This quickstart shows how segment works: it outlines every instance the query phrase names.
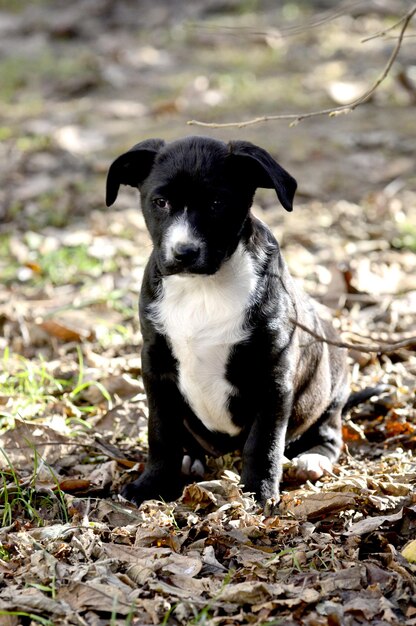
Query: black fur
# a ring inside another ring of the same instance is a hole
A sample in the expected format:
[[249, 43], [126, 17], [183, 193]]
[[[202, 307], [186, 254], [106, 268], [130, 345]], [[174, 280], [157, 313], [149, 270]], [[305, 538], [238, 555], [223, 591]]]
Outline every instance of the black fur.
[[[341, 447], [341, 413], [349, 394], [345, 350], [317, 341], [297, 326], [296, 320], [325, 337], [336, 338], [332, 325], [319, 317], [313, 301], [300, 291], [290, 276], [276, 240], [268, 228], [251, 214], [250, 209], [255, 191], [259, 187], [273, 188], [285, 209], [291, 211], [296, 182], [266, 151], [247, 142], [235, 141], [227, 144], [209, 138], [191, 137], [167, 145], [161, 140], [149, 140], [138, 144], [115, 161], [110, 168], [107, 183], [107, 204], [111, 205], [116, 199], [120, 183], [140, 188], [143, 215], [153, 242], [153, 249], [145, 271], [140, 301], [140, 318], [143, 337], [142, 370], [149, 407], [149, 457], [145, 471], [139, 479], [125, 487], [122, 495], [138, 504], [149, 498], [173, 499], [179, 495], [182, 486], [181, 465], [184, 449], [219, 454], [239, 448], [243, 450], [243, 467], [241, 480], [247, 490], [254, 492], [261, 504], [271, 497], [278, 498], [283, 451], [292, 456], [305, 452], [316, 452], [333, 461], [337, 460]], [[149, 306], [158, 297], [163, 278], [173, 274], [214, 275], [233, 254], [241, 241], [254, 260], [258, 277], [255, 302], [247, 308], [245, 320], [250, 336], [231, 350], [226, 369], [226, 377], [237, 392], [229, 397], [229, 409], [234, 423], [241, 427], [241, 434], [234, 436], [208, 430], [191, 409], [178, 387], [178, 365], [168, 340], [156, 327], [149, 315]], [[162, 253], [163, 237], [173, 220], [186, 211], [190, 223], [202, 242], [193, 258], [166, 260]]]

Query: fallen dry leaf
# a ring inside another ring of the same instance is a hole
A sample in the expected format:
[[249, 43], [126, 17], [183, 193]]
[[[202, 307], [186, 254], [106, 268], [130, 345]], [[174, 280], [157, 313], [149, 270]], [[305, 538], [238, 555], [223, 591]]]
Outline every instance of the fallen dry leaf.
[[64, 479], [59, 482], [59, 489], [65, 492], [70, 493], [74, 493], [86, 491], [91, 486], [91, 482], [89, 480], [81, 479]]
[[64, 432], [60, 432], [49, 426], [38, 422], [25, 422], [16, 418], [14, 428], [1, 435], [0, 461], [0, 468], [16, 467], [33, 469], [36, 462], [35, 457], [44, 461], [51, 466], [65, 455], [69, 455], [76, 449], [76, 445], [66, 433], [67, 429], [61, 420], [55, 423], [59, 428], [63, 428]]
[[218, 598], [224, 602], [230, 602], [238, 604], [258, 604], [281, 594], [284, 592], [284, 587], [280, 585], [274, 585], [264, 582], [243, 582], [235, 584], [231, 584], [224, 587]]
[[292, 514], [299, 518], [305, 518], [311, 520], [316, 520], [341, 511], [350, 509], [355, 507], [356, 501], [356, 494], [352, 493], [336, 492], [321, 492], [319, 493], [305, 494], [298, 496], [290, 496], [282, 498], [280, 507], [283, 512]]
[[407, 508], [403, 508], [396, 513], [392, 514], [373, 517], [369, 517], [352, 524], [350, 528], [343, 533], [346, 535], [361, 535], [375, 530], [385, 524], [393, 524], [403, 519], [404, 516], [409, 512], [416, 513], [416, 506]]
[[42, 321], [37, 321], [38, 325], [45, 331], [52, 336], [67, 342], [74, 341], [79, 342], [83, 340], [91, 340], [95, 337], [92, 332], [84, 329], [71, 327], [59, 321], [49, 319]]
[[206, 509], [217, 503], [217, 500], [214, 494], [210, 491], [203, 487], [198, 483], [194, 483], [185, 487], [183, 494], [181, 498], [182, 502], [191, 508], [197, 511], [202, 509]]
[[402, 549], [401, 553], [403, 557], [411, 563], [416, 563], [416, 540], [414, 540], [405, 545], [407, 546]]
[[57, 592], [57, 600], [64, 602], [69, 606], [71, 611], [79, 612], [99, 607], [101, 612], [105, 612], [110, 614], [115, 611], [121, 615], [128, 615], [131, 610], [131, 603], [129, 600], [129, 594], [131, 590], [127, 585], [123, 585], [123, 589], [115, 587], [114, 584], [107, 584], [96, 581], [91, 581], [87, 584], [79, 582], [71, 583], [67, 586], [60, 588]]

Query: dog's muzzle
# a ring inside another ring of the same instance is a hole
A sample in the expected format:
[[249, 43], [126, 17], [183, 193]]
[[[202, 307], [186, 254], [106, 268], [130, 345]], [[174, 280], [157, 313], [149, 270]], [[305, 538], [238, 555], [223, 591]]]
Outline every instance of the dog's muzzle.
[[204, 257], [202, 245], [197, 242], [189, 242], [187, 243], [179, 242], [170, 248], [169, 253], [165, 258], [163, 263], [164, 269], [164, 273], [168, 274], [187, 273], [185, 274], [194, 273], [206, 273], [206, 269], [204, 266]]
[[194, 232], [185, 218], [181, 217], [174, 222], [167, 231], [163, 243], [163, 254], [165, 267], [168, 273], [179, 273], [183, 272], [188, 273], [201, 273], [202, 266], [204, 265], [204, 244], [200, 237]]
[[173, 258], [176, 263], [185, 267], [189, 267], [198, 262], [201, 256], [201, 246], [197, 243], [190, 243], [177, 243], [172, 249], [172, 254]]

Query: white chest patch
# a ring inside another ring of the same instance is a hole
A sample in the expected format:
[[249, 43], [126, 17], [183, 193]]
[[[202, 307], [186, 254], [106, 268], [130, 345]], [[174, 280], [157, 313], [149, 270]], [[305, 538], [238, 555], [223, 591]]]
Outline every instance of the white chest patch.
[[235, 390], [226, 378], [226, 368], [233, 346], [247, 338], [250, 332], [244, 326], [246, 311], [255, 291], [257, 279], [253, 260], [241, 243], [234, 254], [214, 276], [184, 275], [173, 275], [164, 278], [161, 294], [151, 306], [149, 313], [158, 330], [167, 336], [179, 365], [178, 373], [180, 390], [196, 415], [209, 430], [236, 435], [241, 431], [232, 421], [228, 408], [228, 402]]

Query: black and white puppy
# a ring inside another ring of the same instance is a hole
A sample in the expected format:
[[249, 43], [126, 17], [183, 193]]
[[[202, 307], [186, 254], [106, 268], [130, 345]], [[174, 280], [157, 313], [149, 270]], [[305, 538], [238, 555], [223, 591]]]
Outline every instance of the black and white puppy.
[[138, 504], [149, 498], [175, 499], [184, 485], [181, 470], [184, 451], [193, 458], [241, 449], [243, 462], [241, 482], [263, 505], [270, 498], [278, 499], [283, 453], [296, 458], [299, 475], [315, 479], [331, 469], [341, 450], [341, 414], [349, 393], [345, 350], [318, 341], [299, 327], [296, 321], [323, 337], [337, 339], [331, 323], [320, 318], [314, 302], [298, 288], [288, 271], [275, 238], [267, 227], [249, 211], [257, 188], [273, 188], [285, 210], [291, 211], [297, 183], [266, 151], [246, 141], [223, 142], [203, 137], [190, 137], [167, 144], [158, 138], [141, 142], [115, 160], [109, 170], [107, 181], [107, 207], [115, 202], [121, 184], [139, 188], [143, 213], [154, 246], [145, 271], [140, 300], [140, 316], [143, 339], [142, 370], [149, 408], [149, 458], [142, 476], [125, 487], [121, 495]]

